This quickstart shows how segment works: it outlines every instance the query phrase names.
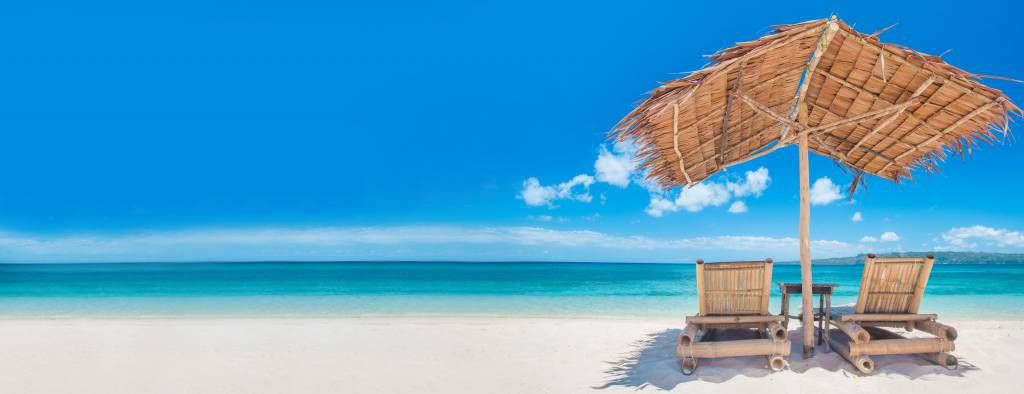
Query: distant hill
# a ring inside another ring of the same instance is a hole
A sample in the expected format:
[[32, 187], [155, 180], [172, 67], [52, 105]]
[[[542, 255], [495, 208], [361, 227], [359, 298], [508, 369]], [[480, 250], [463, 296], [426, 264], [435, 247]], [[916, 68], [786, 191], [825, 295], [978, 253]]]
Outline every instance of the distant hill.
[[[1016, 253], [959, 252], [892, 252], [890, 253], [881, 253], [875, 254], [879, 257], [916, 257], [920, 256], [933, 255], [936, 260], [936, 264], [1024, 264], [1024, 254]], [[862, 264], [867, 255], [861, 254], [856, 256], [819, 259], [813, 259], [813, 264], [838, 265], [849, 265]], [[798, 264], [800, 261], [787, 261], [780, 264]]]

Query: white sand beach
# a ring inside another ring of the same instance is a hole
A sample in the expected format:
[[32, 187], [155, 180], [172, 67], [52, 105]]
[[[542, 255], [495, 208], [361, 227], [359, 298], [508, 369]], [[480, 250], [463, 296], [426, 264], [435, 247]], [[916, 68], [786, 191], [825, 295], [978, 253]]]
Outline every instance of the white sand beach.
[[[804, 362], [795, 349], [786, 372], [768, 373], [762, 357], [703, 361], [696, 374], [687, 377], [678, 372], [674, 346], [681, 322], [668, 319], [445, 317], [376, 317], [368, 318], [249, 318], [55, 319], [7, 319], [0, 324], [0, 392], [7, 393], [439, 393], [610, 393], [642, 391], [707, 392], [821, 392], [980, 393], [1019, 392], [1018, 350], [1024, 348], [1024, 321], [951, 321], [960, 331], [956, 353], [962, 361], [958, 371], [947, 370], [910, 356], [876, 357], [877, 371], [871, 376], [860, 376], [835, 353], [823, 354]], [[794, 346], [800, 342], [797, 330], [791, 332]]]

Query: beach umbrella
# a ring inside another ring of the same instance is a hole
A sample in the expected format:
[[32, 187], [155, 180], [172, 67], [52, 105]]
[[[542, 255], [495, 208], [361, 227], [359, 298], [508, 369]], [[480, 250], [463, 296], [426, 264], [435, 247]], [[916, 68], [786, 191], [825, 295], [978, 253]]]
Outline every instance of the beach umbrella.
[[[770, 34], [716, 53], [705, 68], [660, 85], [615, 127], [611, 134], [619, 141], [632, 140], [638, 145], [637, 158], [648, 179], [664, 187], [690, 187], [731, 166], [743, 163], [795, 144], [799, 154], [799, 237], [803, 311], [812, 311], [810, 240], [809, 233], [810, 203], [808, 151], [830, 158], [854, 175], [851, 194], [867, 173], [899, 183], [911, 179], [912, 170], [931, 172], [950, 154], [964, 155], [980, 142], [993, 142], [1008, 135], [1009, 117], [1023, 114], [1001, 91], [982, 85], [979, 80], [990, 77], [969, 73], [944, 62], [942, 58], [878, 40], [877, 35], [860, 33], [839, 19], [831, 18], [778, 26]], [[803, 313], [803, 357], [813, 357], [813, 314]]]

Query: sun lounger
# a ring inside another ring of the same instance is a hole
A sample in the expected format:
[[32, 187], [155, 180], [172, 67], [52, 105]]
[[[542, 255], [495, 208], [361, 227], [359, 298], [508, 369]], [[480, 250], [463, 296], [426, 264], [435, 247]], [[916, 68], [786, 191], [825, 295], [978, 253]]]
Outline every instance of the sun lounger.
[[[832, 308], [832, 325], [836, 327], [831, 336], [831, 347], [849, 361], [862, 373], [871, 373], [876, 365], [870, 356], [883, 355], [908, 354], [916, 355], [951, 369], [955, 369], [959, 361], [948, 352], [953, 351], [957, 334], [955, 328], [936, 322], [937, 314], [919, 314], [919, 308], [934, 261], [932, 255], [925, 258], [879, 258], [869, 254], [866, 260], [857, 302], [855, 308]], [[919, 330], [933, 336], [908, 338], [884, 327], [902, 328], [908, 331]]]
[[[678, 339], [677, 353], [683, 373], [690, 374], [697, 369], [697, 360], [703, 358], [735, 357], [740, 356], [767, 356], [768, 367], [774, 371], [782, 370], [786, 366], [785, 358], [791, 353], [787, 330], [781, 324], [783, 317], [769, 314], [768, 309], [772, 275], [772, 259], [761, 261], [709, 263], [697, 260], [696, 273], [699, 315], [686, 317], [686, 326]], [[711, 340], [719, 330], [746, 330], [756, 339]]]

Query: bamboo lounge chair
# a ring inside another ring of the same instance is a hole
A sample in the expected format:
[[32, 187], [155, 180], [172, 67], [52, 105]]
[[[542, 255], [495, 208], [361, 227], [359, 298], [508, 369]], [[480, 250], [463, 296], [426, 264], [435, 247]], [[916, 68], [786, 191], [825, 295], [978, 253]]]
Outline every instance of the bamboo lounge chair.
[[[781, 324], [783, 317], [768, 314], [772, 274], [772, 259], [761, 261], [708, 263], [696, 260], [696, 275], [699, 315], [686, 317], [686, 325], [678, 340], [677, 353], [683, 373], [689, 375], [697, 369], [697, 359], [762, 355], [767, 357], [769, 368], [774, 371], [781, 371], [786, 365], [785, 359], [790, 353], [790, 343], [786, 329]], [[755, 334], [757, 339], [723, 340], [710, 341], [718, 332], [725, 329], [744, 329], [751, 334]]]
[[[870, 356], [880, 355], [913, 354], [950, 369], [956, 369], [958, 359], [948, 353], [954, 350], [954, 344], [957, 334], [955, 329], [937, 322], [936, 314], [917, 314], [934, 261], [934, 257], [918, 258], [878, 258], [871, 253], [866, 258], [857, 302], [854, 308], [833, 308], [831, 322], [840, 332], [833, 331], [830, 342], [834, 349], [863, 373], [871, 373], [876, 365]], [[881, 327], [903, 328], [909, 331], [916, 329], [934, 335], [930, 337], [908, 338]]]

